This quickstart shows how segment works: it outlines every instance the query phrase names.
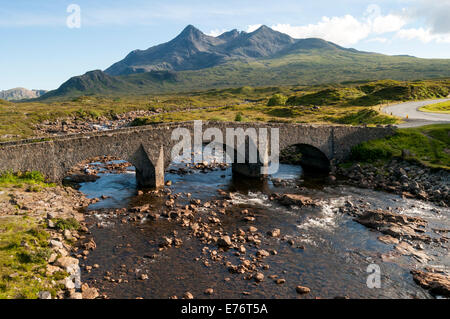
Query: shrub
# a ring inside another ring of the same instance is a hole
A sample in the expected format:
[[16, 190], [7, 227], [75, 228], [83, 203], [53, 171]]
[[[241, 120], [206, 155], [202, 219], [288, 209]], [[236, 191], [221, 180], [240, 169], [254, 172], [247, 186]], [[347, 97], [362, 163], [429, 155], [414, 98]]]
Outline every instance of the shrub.
[[243, 117], [241, 112], [240, 112], [236, 114], [235, 119], [236, 122], [240, 122], [243, 121]]
[[77, 230], [81, 227], [79, 223], [76, 219], [72, 218], [64, 219], [60, 218], [55, 220], [55, 228], [59, 230], [67, 230], [65, 229], [72, 230]]
[[385, 148], [378, 146], [371, 145], [368, 143], [362, 143], [352, 148], [351, 153], [351, 160], [358, 161], [367, 162], [371, 162], [382, 159], [388, 159], [392, 157], [393, 153]]
[[267, 104], [267, 106], [280, 106], [285, 105], [288, 99], [287, 97], [281, 94], [274, 94], [269, 100]]

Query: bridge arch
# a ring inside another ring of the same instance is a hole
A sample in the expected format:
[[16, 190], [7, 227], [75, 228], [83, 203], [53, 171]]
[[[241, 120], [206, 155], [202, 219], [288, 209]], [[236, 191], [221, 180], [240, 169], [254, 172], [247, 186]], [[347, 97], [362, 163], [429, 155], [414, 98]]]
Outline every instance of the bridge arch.
[[280, 161], [292, 164], [299, 164], [307, 170], [311, 170], [323, 172], [328, 173], [331, 169], [331, 162], [327, 155], [322, 151], [318, 148], [309, 144], [301, 143], [297, 143], [284, 148], [285, 149], [280, 150]]

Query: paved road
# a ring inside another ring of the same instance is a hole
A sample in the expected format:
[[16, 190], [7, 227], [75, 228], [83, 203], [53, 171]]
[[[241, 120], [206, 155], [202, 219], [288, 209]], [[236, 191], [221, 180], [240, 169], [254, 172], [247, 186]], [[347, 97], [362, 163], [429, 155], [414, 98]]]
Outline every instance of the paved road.
[[[450, 101], [450, 99], [440, 99], [436, 100], [431, 100], [412, 102], [408, 102], [389, 106], [384, 108], [383, 112], [397, 116], [405, 119], [405, 123], [400, 124], [399, 127], [414, 127], [426, 125], [430, 124], [445, 123], [450, 123], [450, 114], [446, 114], [423, 112], [419, 111], [418, 109], [424, 106], [441, 102]], [[405, 118], [408, 116], [408, 119]]]

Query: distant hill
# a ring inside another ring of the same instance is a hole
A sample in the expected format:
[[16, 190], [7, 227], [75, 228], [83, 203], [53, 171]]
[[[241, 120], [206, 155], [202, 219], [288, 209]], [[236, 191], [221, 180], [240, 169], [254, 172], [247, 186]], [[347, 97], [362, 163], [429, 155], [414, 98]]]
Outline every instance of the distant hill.
[[304, 85], [334, 83], [349, 81], [389, 79], [400, 80], [413, 80], [446, 77], [450, 77], [450, 60], [438, 59], [424, 59], [408, 56], [390, 56], [349, 49], [321, 39], [294, 39], [287, 35], [263, 26], [251, 33], [241, 32], [233, 30], [216, 37], [208, 36], [191, 25], [185, 28], [174, 40], [143, 50], [136, 50], [104, 71], [96, 70], [70, 79], [59, 88], [44, 95], [41, 99], [61, 99], [91, 94], [110, 95], [128, 95], [179, 92], [217, 88], [252, 86]]
[[3, 90], [5, 91], [0, 91], [0, 99], [6, 100], [10, 101], [15, 100], [32, 99], [37, 98], [46, 93], [48, 91], [42, 90], [29, 90], [25, 88], [13, 88], [15, 89]]

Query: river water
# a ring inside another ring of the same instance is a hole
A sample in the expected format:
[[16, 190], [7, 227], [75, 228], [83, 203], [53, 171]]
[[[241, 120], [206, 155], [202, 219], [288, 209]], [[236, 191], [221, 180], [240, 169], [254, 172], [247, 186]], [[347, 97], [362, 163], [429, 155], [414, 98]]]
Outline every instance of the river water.
[[[410, 269], [425, 267], [412, 257], [398, 256], [388, 261], [383, 261], [382, 255], [392, 251], [393, 245], [384, 244], [377, 239], [381, 234], [357, 223], [349, 216], [338, 210], [348, 200], [369, 205], [371, 209], [386, 209], [390, 207], [395, 211], [403, 214], [425, 218], [431, 226], [450, 230], [450, 211], [424, 202], [407, 199], [381, 192], [344, 186], [333, 186], [320, 179], [303, 176], [302, 167], [282, 164], [279, 172], [273, 177], [291, 181], [288, 186], [276, 187], [272, 181], [258, 182], [234, 178], [230, 168], [204, 173], [196, 170], [193, 174], [181, 175], [168, 172], [165, 178], [173, 182], [170, 188], [173, 194], [180, 194], [179, 203], [189, 203], [186, 193], [191, 193], [193, 198], [209, 201], [218, 198], [217, 189], [231, 191], [231, 213], [221, 216], [223, 230], [231, 233], [239, 228], [246, 230], [251, 224], [263, 235], [260, 247], [247, 246], [246, 258], [255, 254], [258, 249], [276, 250], [277, 254], [265, 257], [260, 270], [266, 276], [262, 283], [244, 279], [244, 274], [232, 274], [222, 262], [213, 262], [202, 252], [216, 250], [216, 246], [203, 244], [198, 238], [191, 236], [187, 229], [164, 218], [123, 223], [117, 209], [148, 203], [157, 210], [164, 206], [164, 199], [150, 195], [138, 196], [133, 169], [123, 174], [101, 173], [98, 181], [82, 184], [80, 190], [92, 199], [105, 195], [111, 197], [88, 207], [92, 214], [86, 220], [97, 246], [81, 264], [81, 266], [99, 264], [99, 268], [88, 273], [83, 267], [82, 280], [97, 288], [109, 298], [168, 298], [172, 296], [180, 297], [189, 290], [196, 298], [334, 298], [338, 297], [361, 298], [434, 298], [428, 292], [414, 283]], [[274, 193], [297, 193], [319, 200], [321, 204], [316, 207], [286, 207], [269, 200], [269, 194]], [[449, 267], [450, 261], [446, 247], [425, 246], [425, 252], [434, 259], [428, 264]], [[180, 247], [157, 251], [161, 237], [169, 235], [176, 231], [184, 244]], [[381, 270], [381, 288], [369, 288], [366, 283], [369, 275], [367, 269], [370, 264], [377, 264]], [[250, 209], [257, 217], [254, 222], [243, 221], [240, 211], [244, 209]], [[222, 253], [234, 264], [239, 264], [241, 256], [235, 256], [235, 249]], [[299, 285], [311, 288], [311, 294], [299, 296], [294, 288]], [[266, 232], [276, 228], [281, 229], [282, 239], [265, 236]], [[286, 280], [284, 284], [276, 284], [270, 275], [275, 275]], [[214, 288], [214, 294], [210, 296], [204, 294], [205, 288]], [[148, 280], [141, 280], [141, 274], [148, 274]], [[291, 245], [289, 239], [296, 243]]]

